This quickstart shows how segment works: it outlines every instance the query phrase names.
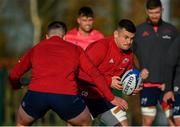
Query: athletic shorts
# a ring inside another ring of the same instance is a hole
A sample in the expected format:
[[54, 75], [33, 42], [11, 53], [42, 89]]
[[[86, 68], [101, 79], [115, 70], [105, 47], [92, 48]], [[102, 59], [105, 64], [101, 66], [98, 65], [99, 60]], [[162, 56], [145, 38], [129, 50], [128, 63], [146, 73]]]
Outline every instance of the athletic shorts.
[[102, 98], [103, 99], [86, 99], [88, 98], [84, 99], [91, 113], [94, 118], [98, 116], [99, 115], [100, 115], [100, 119], [104, 124], [108, 126], [112, 126], [116, 125], [124, 120], [126, 120], [127, 119], [126, 112], [120, 109], [122, 108], [119, 108], [121, 107], [115, 106], [108, 101]]
[[51, 109], [59, 115], [59, 117], [66, 121], [73, 118], [77, 116], [84, 110], [86, 106], [85, 103], [80, 96], [76, 95], [69, 95], [59, 94], [45, 93], [30, 91], [28, 91], [24, 97], [21, 103], [21, 105], [25, 112], [29, 115], [36, 119], [37, 119], [44, 116], [47, 111]]
[[83, 98], [92, 115], [94, 118], [98, 116], [98, 115], [107, 111], [113, 108], [114, 107], [116, 107], [108, 101], [102, 98], [103, 99], [91, 99]]
[[161, 102], [162, 101], [163, 91], [161, 91], [161, 89], [157, 87], [144, 87], [143, 90], [140, 91], [141, 106], [144, 107], [153, 106], [155, 106], [159, 103], [157, 102]]
[[176, 117], [180, 118], [180, 94], [175, 94], [175, 102], [173, 104], [173, 117], [176, 118], [178, 118]]

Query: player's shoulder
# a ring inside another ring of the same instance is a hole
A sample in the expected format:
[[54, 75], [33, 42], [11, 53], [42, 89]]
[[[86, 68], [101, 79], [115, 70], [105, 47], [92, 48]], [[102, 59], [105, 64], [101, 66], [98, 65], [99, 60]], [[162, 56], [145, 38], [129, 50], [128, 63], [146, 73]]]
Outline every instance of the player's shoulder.
[[171, 45], [178, 46], [176, 47], [180, 48], [180, 33], [175, 39], [173, 44]]
[[69, 30], [66, 34], [66, 36], [69, 35], [74, 35], [78, 33], [78, 32], [77, 28], [73, 28]]
[[103, 36], [104, 37], [103, 33], [97, 30], [98, 29], [94, 29], [93, 28], [92, 33], [96, 35]]
[[74, 49], [79, 48], [81, 49], [81, 47], [70, 42], [65, 40], [63, 40], [67, 45], [68, 46], [71, 48], [76, 48]]
[[63, 40], [64, 44], [68, 47], [70, 48], [74, 48], [78, 46], [74, 44], [69, 42], [70, 41]]
[[92, 48], [94, 48], [104, 50], [108, 49], [110, 40], [111, 40], [111, 37], [104, 37], [104, 38], [94, 42], [89, 45], [87, 49], [88, 50]]
[[145, 20], [145, 22], [143, 22], [139, 24], [136, 26], [137, 30], [145, 28], [145, 27], [149, 25], [148, 24]]
[[168, 22], [162, 21], [162, 25], [166, 27], [168, 27], [172, 29], [176, 30], [176, 27], [172, 24]]

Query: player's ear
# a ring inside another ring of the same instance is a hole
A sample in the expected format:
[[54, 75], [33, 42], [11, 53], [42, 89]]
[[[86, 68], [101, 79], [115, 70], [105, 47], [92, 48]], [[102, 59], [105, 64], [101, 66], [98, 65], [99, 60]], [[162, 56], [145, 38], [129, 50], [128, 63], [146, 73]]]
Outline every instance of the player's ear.
[[80, 18], [78, 16], [77, 21], [77, 23], [80, 24]]
[[114, 38], [117, 38], [118, 36], [118, 31], [116, 29], [114, 32]]
[[47, 33], [46, 35], [46, 39], [49, 39], [49, 37]]

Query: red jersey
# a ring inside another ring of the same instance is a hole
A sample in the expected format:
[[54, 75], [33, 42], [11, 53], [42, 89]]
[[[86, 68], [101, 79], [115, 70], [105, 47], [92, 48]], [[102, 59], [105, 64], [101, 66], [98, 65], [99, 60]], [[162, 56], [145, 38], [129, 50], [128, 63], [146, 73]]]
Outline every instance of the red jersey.
[[80, 34], [77, 28], [75, 28], [71, 30], [66, 34], [64, 39], [67, 41], [72, 43], [81, 47], [85, 50], [90, 43], [91, 45], [91, 43], [101, 39], [104, 38], [104, 35], [98, 31], [94, 29], [90, 32], [88, 36], [84, 36]]
[[[86, 53], [89, 57], [92, 62], [99, 70], [104, 76], [109, 87], [110, 87], [111, 83], [112, 80], [110, 79], [114, 76], [120, 76], [120, 77], [128, 70], [133, 68], [133, 55], [132, 51], [123, 51], [117, 47], [116, 43], [115, 45], [114, 37], [108, 37], [103, 39], [102, 39], [94, 43], [93, 43], [87, 48]], [[82, 81], [80, 81], [80, 92], [89, 98], [98, 98], [102, 97], [102, 95], [100, 91], [96, 88], [92, 80], [92, 78], [87, 75], [82, 71], [80, 71], [79, 78], [83, 80], [87, 80], [93, 84], [86, 85], [82, 85], [86, 82]]]
[[109, 88], [108, 88], [104, 78], [93, 65], [85, 54], [83, 50], [79, 47], [65, 41], [59, 37], [58, 36], [54, 36], [49, 39], [41, 41], [41, 42], [31, 49], [24, 55], [23, 56], [14, 67], [11, 72], [9, 77], [12, 84], [12, 85], [16, 85], [17, 81], [19, 80], [21, 76], [31, 68], [32, 68], [32, 74], [31, 81], [29, 85], [29, 90], [40, 92], [50, 93], [63, 94], [76, 95], [77, 93], [77, 85], [75, 79], [78, 68], [80, 68], [88, 74], [94, 81], [97, 85], [98, 88], [103, 92], [105, 97], [109, 100], [112, 100], [114, 97], [111, 92]]

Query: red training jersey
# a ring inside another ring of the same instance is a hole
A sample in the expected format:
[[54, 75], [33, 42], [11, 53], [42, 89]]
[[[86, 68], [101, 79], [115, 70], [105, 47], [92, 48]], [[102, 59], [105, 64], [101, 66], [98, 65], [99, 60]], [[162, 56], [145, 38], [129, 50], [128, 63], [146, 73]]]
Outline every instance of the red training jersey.
[[[86, 53], [89, 57], [92, 63], [94, 63], [94, 64], [104, 76], [109, 87], [110, 87], [111, 83], [112, 80], [110, 79], [114, 76], [120, 76], [120, 77], [128, 70], [133, 68], [133, 54], [131, 50], [125, 51], [119, 49], [115, 43], [114, 38], [112, 35], [111, 37], [107, 37], [96, 42], [91, 44], [91, 45], [87, 48]], [[81, 69], [79, 76], [79, 78], [83, 80], [82, 82], [80, 79], [80, 88], [79, 88], [82, 95], [86, 96], [88, 98], [99, 98], [103, 97], [101, 91], [99, 91], [96, 86], [92, 84], [94, 84], [91, 77], [90, 77], [82, 70]], [[84, 79], [92, 83], [91, 84], [85, 83], [88, 85], [84, 85]]]
[[67, 33], [64, 38], [65, 40], [81, 47], [85, 50], [90, 43], [91, 45], [91, 43], [101, 39], [104, 38], [104, 35], [98, 31], [94, 29], [90, 32], [88, 36], [85, 36], [81, 35], [77, 28], [75, 28], [73, 29], [68, 32]]
[[97, 85], [97, 86], [108, 100], [112, 100], [114, 97], [111, 92], [106, 83], [104, 77], [103, 77], [89, 60], [82, 48], [67, 42], [57, 36], [54, 36], [49, 39], [43, 40], [34, 47], [27, 52], [19, 60], [10, 73], [9, 77], [12, 84], [12, 85], [16, 85], [17, 81], [19, 80], [21, 76], [31, 68], [32, 68], [32, 74], [31, 81], [29, 85], [29, 90], [40, 92], [51, 93], [61, 94], [76, 95], [77, 93], [77, 85], [75, 79], [78, 69], [79, 68], [80, 68], [88, 74], [93, 80]]

